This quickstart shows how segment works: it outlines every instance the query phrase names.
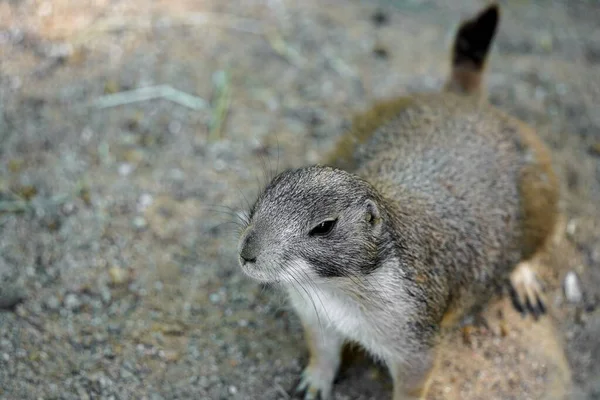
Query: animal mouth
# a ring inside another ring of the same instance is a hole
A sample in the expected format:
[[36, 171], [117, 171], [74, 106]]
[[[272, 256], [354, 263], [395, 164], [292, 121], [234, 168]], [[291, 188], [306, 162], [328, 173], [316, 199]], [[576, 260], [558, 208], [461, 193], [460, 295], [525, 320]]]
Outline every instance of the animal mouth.
[[243, 273], [250, 278], [258, 282], [263, 283], [275, 283], [279, 281], [276, 273], [265, 268], [259, 265], [255, 262], [247, 262], [241, 257], [239, 257], [239, 262]]

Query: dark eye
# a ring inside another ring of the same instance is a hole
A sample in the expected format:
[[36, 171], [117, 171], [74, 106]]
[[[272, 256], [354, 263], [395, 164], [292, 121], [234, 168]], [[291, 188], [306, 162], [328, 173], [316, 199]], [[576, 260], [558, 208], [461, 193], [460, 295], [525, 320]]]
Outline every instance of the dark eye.
[[313, 228], [311, 230], [309, 233], [310, 236], [323, 236], [328, 234], [331, 232], [337, 221], [336, 219], [329, 219], [331, 220], [327, 220], [323, 221], [317, 225]]

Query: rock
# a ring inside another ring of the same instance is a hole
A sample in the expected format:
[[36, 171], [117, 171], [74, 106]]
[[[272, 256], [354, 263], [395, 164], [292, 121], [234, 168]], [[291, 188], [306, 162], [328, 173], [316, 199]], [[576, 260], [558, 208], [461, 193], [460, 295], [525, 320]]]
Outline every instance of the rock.
[[60, 307], [60, 300], [55, 296], [50, 296], [45, 302], [46, 308], [51, 311], [57, 311]]
[[179, 352], [171, 350], [165, 350], [160, 354], [163, 359], [168, 362], [171, 363], [179, 361], [181, 357], [181, 355]]
[[123, 163], [119, 165], [118, 170], [119, 175], [123, 176], [124, 177], [130, 175], [134, 169], [134, 166], [128, 163]]
[[138, 201], [138, 211], [143, 211], [147, 208], [152, 204], [154, 200], [152, 195], [147, 193], [143, 193], [140, 197]]
[[127, 273], [123, 268], [117, 267], [111, 267], [108, 272], [110, 278], [113, 285], [120, 285], [126, 282], [127, 280]]
[[148, 224], [144, 217], [140, 216], [136, 216], [132, 221], [132, 224], [135, 230], [139, 231], [143, 231], [147, 226]]
[[564, 291], [566, 299], [570, 302], [575, 304], [580, 303], [583, 299], [583, 294], [580, 287], [579, 279], [576, 273], [571, 271], [566, 274], [564, 282]]
[[66, 295], [64, 301], [64, 306], [69, 310], [74, 311], [80, 308], [82, 304], [78, 297], [74, 294], [70, 294]]

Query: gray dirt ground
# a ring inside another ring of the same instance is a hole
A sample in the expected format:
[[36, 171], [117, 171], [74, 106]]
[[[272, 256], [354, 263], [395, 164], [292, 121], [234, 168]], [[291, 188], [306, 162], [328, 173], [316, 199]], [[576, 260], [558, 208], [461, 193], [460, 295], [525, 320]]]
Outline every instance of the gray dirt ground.
[[[379, 98], [439, 88], [447, 71], [447, 50], [458, 21], [481, 7], [482, 1], [411, 0], [399, 1], [250, 1], [0, 0], [0, 315], [0, 399], [285, 399], [306, 358], [300, 325], [277, 293], [243, 278], [236, 263], [233, 214], [243, 210], [264, 181], [263, 172], [316, 162], [346, 127], [351, 114]], [[499, 399], [600, 398], [600, 76], [600, 5], [593, 1], [507, 1], [488, 76], [491, 101], [535, 126], [552, 149], [563, 186], [565, 221], [543, 261], [552, 315], [537, 323], [519, 318], [505, 301], [488, 310], [490, 326], [451, 333], [430, 398]], [[336, 387], [336, 399], [386, 399], [392, 385], [384, 370], [360, 356], [343, 373]], [[199, 111], [165, 100], [143, 101], [103, 110], [92, 103], [106, 94], [165, 83], [207, 101]], [[560, 285], [569, 270], [579, 274], [584, 297], [578, 304], [567, 304]]]

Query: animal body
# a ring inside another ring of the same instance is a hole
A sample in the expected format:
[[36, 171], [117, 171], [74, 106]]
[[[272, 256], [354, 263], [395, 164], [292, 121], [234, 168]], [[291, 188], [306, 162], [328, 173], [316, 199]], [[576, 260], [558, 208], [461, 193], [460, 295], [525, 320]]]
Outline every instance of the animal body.
[[284, 287], [304, 327], [310, 358], [298, 387], [304, 399], [329, 398], [340, 361], [341, 348], [346, 341], [356, 342], [387, 364], [394, 381], [393, 400], [421, 398], [426, 395], [429, 377], [434, 369], [439, 332], [485, 304], [504, 287], [512, 287], [516, 306], [537, 316], [545, 311], [542, 289], [530, 264], [552, 234], [558, 215], [558, 181], [552, 169], [550, 153], [531, 127], [488, 104], [482, 84], [486, 62], [499, 20], [499, 7], [494, 3], [460, 25], [452, 48], [451, 73], [443, 90], [438, 93], [417, 94], [381, 102], [356, 117], [352, 128], [320, 165], [284, 171], [268, 184], [250, 211], [249, 222], [239, 241], [240, 266], [247, 275], [261, 282], [279, 283]]

